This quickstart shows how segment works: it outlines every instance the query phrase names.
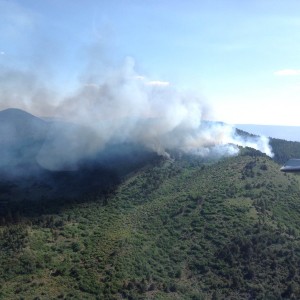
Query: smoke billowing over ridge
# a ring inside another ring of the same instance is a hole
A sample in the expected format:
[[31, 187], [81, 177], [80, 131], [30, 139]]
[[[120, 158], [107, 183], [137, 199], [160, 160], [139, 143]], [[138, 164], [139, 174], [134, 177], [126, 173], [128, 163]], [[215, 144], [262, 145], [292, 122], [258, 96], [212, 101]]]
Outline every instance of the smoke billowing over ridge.
[[5, 71], [0, 74], [0, 78], [6, 78], [0, 85], [1, 89], [0, 94], [2, 104], [22, 108], [32, 113], [42, 115], [46, 112], [56, 118], [60, 122], [54, 122], [50, 129], [46, 140], [37, 157], [39, 164], [48, 169], [56, 170], [65, 165], [75, 166], [79, 160], [93, 156], [110, 143], [119, 143], [128, 142], [142, 145], [156, 152], [160, 155], [169, 156], [168, 150], [175, 150], [207, 156], [213, 153], [220, 155], [235, 155], [238, 151], [238, 146], [248, 146], [261, 151], [271, 156], [272, 152], [266, 138], [253, 138], [243, 139], [235, 134], [235, 130], [232, 126], [220, 123], [207, 122], [208, 108], [199, 96], [191, 92], [179, 91], [167, 82], [149, 80], [136, 72], [133, 59], [127, 58], [120, 68], [106, 68], [105, 72], [90, 76], [82, 83], [69, 96], [59, 99], [48, 91], [33, 75], [15, 71]]

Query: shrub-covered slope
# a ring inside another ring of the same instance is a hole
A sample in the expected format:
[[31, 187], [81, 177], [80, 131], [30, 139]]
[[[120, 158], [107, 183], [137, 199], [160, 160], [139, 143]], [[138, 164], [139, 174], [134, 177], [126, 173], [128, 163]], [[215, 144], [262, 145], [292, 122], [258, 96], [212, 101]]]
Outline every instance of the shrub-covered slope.
[[297, 175], [280, 173], [279, 166], [270, 159], [255, 152], [245, 151], [243, 155], [224, 159], [213, 164], [205, 164], [196, 158], [183, 157], [174, 161], [161, 160], [129, 176], [113, 193], [82, 203], [67, 207], [56, 214], [46, 214], [30, 219], [20, 216], [19, 223], [1, 227], [0, 251], [0, 294], [3, 299], [173, 299], [261, 299], [300, 298], [299, 284], [300, 250], [300, 185]]

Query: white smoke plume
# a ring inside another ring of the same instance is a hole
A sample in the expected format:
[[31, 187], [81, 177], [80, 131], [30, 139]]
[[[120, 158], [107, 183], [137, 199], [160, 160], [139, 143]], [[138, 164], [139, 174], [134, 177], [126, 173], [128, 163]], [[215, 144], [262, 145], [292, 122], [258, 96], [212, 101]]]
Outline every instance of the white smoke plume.
[[[90, 48], [87, 70], [81, 77], [80, 84], [71, 92], [64, 91], [64, 97], [50, 84], [61, 86], [70, 84], [63, 74], [66, 69], [71, 72], [72, 67], [63, 64], [67, 58], [80, 52], [69, 53], [68, 37], [66, 38], [65, 49], [60, 40], [39, 30], [41, 22], [40, 16], [19, 3], [0, 0], [0, 16], [3, 20], [0, 30], [0, 37], [4, 47], [5, 41], [15, 45], [21, 44], [24, 52], [20, 57], [19, 51], [13, 51], [14, 47], [0, 49], [0, 109], [16, 107], [41, 117], [48, 116], [60, 121], [54, 122], [46, 140], [37, 158], [38, 162], [46, 168], [55, 170], [66, 166], [70, 168], [75, 167], [79, 160], [95, 155], [111, 143], [129, 142], [139, 144], [162, 155], [169, 156], [168, 151], [173, 149], [203, 155], [218, 153], [222, 155], [232, 155], [238, 153], [238, 147], [233, 145], [249, 146], [271, 155], [271, 151], [266, 138], [242, 139], [236, 135], [233, 127], [219, 123], [204, 122], [209, 119], [207, 106], [199, 96], [194, 93], [178, 90], [169, 82], [146, 77], [136, 71], [134, 60], [128, 57], [120, 68], [111, 60], [117, 59], [112, 52], [107, 50], [104, 40]], [[76, 62], [79, 69], [86, 63], [84, 58]], [[64, 89], [70, 90], [72, 83]], [[52, 74], [53, 78], [47, 74]]]
[[[168, 151], [174, 149], [206, 156], [213, 152], [222, 155], [233, 155], [238, 153], [238, 147], [233, 145], [252, 147], [267, 154], [272, 155], [267, 138], [254, 138], [242, 139], [235, 134], [235, 129], [231, 126], [220, 123], [206, 122], [207, 107], [197, 95], [176, 90], [171, 84], [163, 82], [149, 80], [135, 71], [133, 58], [127, 58], [122, 67], [108, 70], [101, 76], [94, 77], [93, 81], [82, 84], [74, 94], [63, 100], [57, 108], [57, 116], [71, 123], [81, 125], [78, 128], [74, 127], [68, 131], [55, 128], [49, 141], [42, 150], [39, 157], [40, 162], [49, 168], [55, 168], [63, 163], [73, 164], [81, 157], [91, 155], [104, 148], [107, 143], [116, 142], [131, 142], [144, 145], [161, 155], [169, 156]], [[57, 132], [64, 132], [64, 134], [57, 134]]]
[[168, 150], [175, 150], [207, 156], [211, 153], [217, 153], [221, 155], [235, 155], [238, 151], [238, 147], [233, 145], [247, 146], [257, 149], [271, 156], [272, 152], [266, 138], [250, 138], [246, 140], [236, 136], [234, 127], [228, 125], [206, 121], [208, 109], [200, 97], [191, 92], [179, 91], [168, 82], [147, 79], [136, 72], [133, 58], [127, 58], [120, 68], [105, 68], [105, 72], [94, 73], [86, 77], [72, 94], [58, 101], [54, 102], [48, 89], [40, 86], [33, 75], [27, 76], [23, 73], [10, 71], [2, 72], [0, 77], [4, 79], [1, 84], [1, 101], [5, 101], [11, 106], [25, 109], [31, 113], [40, 114], [47, 112], [63, 122], [55, 122], [49, 132], [48, 137], [38, 156], [38, 161], [43, 167], [54, 170], [60, 169], [65, 167], [72, 168], [79, 160], [94, 155], [110, 143], [130, 142], [143, 145], [161, 155], [169, 156]]

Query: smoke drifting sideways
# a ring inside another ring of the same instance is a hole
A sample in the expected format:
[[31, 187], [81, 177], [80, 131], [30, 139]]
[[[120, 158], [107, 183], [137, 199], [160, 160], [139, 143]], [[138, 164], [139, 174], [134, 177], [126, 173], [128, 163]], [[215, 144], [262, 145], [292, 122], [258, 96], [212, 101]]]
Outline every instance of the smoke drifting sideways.
[[[46, 138], [36, 157], [38, 164], [42, 167], [51, 171], [66, 170], [75, 170], [81, 161], [95, 157], [109, 146], [127, 143], [138, 145], [165, 157], [170, 157], [169, 151], [174, 150], [205, 156], [213, 156], [236, 155], [239, 150], [238, 146], [246, 146], [254, 148], [272, 156], [272, 151], [266, 137], [243, 138], [235, 133], [235, 128], [226, 124], [207, 121], [209, 111], [208, 107], [199, 96], [192, 92], [180, 91], [167, 82], [153, 81], [139, 74], [135, 69], [135, 64], [133, 58], [126, 58], [121, 67], [114, 67], [106, 68], [102, 71], [86, 75], [82, 81], [71, 94], [54, 101], [49, 94], [49, 90], [45, 89], [34, 80], [34, 76], [10, 72], [10, 76], [6, 78], [6, 82], [0, 84], [2, 89], [0, 93], [1, 101], [41, 116], [48, 112], [53, 118]], [[30, 82], [32, 89], [27, 88], [26, 82]]]

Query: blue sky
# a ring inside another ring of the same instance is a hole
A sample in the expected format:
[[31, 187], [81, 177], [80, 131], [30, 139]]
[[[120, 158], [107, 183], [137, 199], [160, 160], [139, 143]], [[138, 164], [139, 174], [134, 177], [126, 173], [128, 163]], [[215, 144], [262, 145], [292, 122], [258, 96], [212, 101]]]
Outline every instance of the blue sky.
[[[75, 0], [30, 0], [8, 1], [0, 0], [0, 66], [8, 68], [27, 70], [35, 70], [40, 77], [56, 86], [58, 90], [71, 89], [89, 63], [91, 68], [101, 68], [103, 64], [120, 64], [128, 55], [134, 58], [138, 73], [157, 81], [166, 81], [180, 89], [189, 89], [201, 95], [212, 109], [214, 119], [232, 123], [243, 123], [285, 125], [300, 125], [300, 1], [264, 0], [242, 1], [235, 0], [185, 1], [151, 1], [121, 0], [117, 1]], [[93, 56], [93, 60], [89, 62], [89, 56]], [[95, 57], [100, 61], [95, 64]]]

